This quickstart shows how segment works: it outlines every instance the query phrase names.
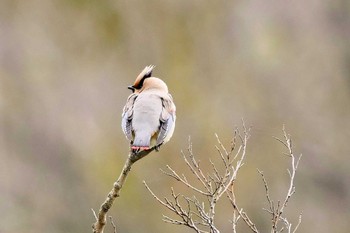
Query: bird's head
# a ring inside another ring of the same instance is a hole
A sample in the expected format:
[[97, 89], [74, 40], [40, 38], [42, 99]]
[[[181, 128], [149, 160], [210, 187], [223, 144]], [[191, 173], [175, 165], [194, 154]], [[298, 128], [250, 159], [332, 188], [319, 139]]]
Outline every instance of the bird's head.
[[128, 89], [132, 90], [133, 94], [135, 91], [136, 93], [141, 92], [142, 89], [143, 91], [145, 80], [151, 77], [152, 76], [152, 72], [155, 66], [153, 65], [149, 65], [148, 67], [147, 65], [137, 77], [133, 85], [129, 86], [128, 85]]
[[141, 88], [140, 92], [147, 90], [151, 90], [158, 91], [166, 93], [168, 93], [168, 88], [165, 82], [158, 78], [154, 77], [147, 78], [144, 82], [142, 89]]

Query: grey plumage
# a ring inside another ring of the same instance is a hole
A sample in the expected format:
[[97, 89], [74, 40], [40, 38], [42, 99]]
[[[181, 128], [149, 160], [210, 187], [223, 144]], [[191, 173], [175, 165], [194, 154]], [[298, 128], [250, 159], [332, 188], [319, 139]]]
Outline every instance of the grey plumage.
[[158, 148], [164, 143], [170, 140], [174, 130], [176, 117], [176, 108], [173, 102], [172, 96], [168, 93], [168, 89], [165, 83], [160, 78], [150, 77], [154, 66], [147, 66], [140, 74], [137, 78], [133, 86], [128, 88], [133, 90], [133, 92], [128, 98], [122, 114], [122, 128], [128, 140], [130, 141], [132, 150], [146, 150], [154, 147]]

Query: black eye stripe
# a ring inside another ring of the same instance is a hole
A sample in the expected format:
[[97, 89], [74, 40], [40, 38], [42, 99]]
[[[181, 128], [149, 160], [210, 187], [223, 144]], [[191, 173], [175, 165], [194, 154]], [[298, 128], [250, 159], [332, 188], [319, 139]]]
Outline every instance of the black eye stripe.
[[152, 73], [153, 72], [150, 72], [146, 73], [140, 81], [137, 86], [132, 86], [136, 89], [141, 89], [146, 78], [147, 78], [151, 77]]
[[135, 87], [131, 86], [126, 87], [129, 89], [134, 93], [135, 91]]

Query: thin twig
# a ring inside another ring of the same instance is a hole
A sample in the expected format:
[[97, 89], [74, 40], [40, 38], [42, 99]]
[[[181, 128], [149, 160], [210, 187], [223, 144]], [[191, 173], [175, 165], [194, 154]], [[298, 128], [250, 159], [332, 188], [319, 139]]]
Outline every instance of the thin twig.
[[96, 221], [97, 219], [98, 221], [98, 218], [95, 211], [93, 211], [95, 210], [91, 208], [92, 211]]
[[[268, 184], [266, 180], [262, 171], [258, 170], [262, 178], [265, 188], [266, 197], [269, 205], [269, 209], [263, 209], [272, 215], [272, 227], [271, 232], [275, 233], [277, 232], [281, 232], [284, 230], [284, 226], [278, 231], [278, 223], [282, 220], [288, 232], [290, 233], [292, 224], [288, 220], [288, 219], [282, 216], [284, 211], [287, 206], [290, 199], [295, 192], [295, 185], [294, 185], [296, 173], [302, 154], [296, 159], [295, 155], [294, 155], [291, 136], [287, 133], [283, 125], [283, 134], [284, 140], [274, 137], [273, 138], [280, 142], [287, 149], [288, 153], [282, 153], [291, 159], [291, 169], [287, 169], [289, 177], [289, 186], [285, 197], [282, 202], [278, 201], [276, 207], [269, 194]], [[295, 232], [299, 226], [301, 222], [301, 214], [297, 225], [293, 232]]]
[[115, 224], [113, 220], [113, 217], [111, 216], [109, 216], [110, 221], [113, 228], [113, 232], [116, 233], [117, 233], [117, 229]]
[[234, 217], [236, 212], [238, 213], [238, 217], [236, 218], [236, 222], [234, 226], [233, 227], [234, 233], [236, 230], [236, 226], [239, 219], [240, 218], [244, 219], [243, 220], [250, 229], [251, 231], [255, 233], [259, 233], [259, 232], [256, 226], [253, 222], [249, 217], [247, 213], [242, 210], [244, 209], [239, 209], [239, 208], [236, 203], [234, 191], [234, 185], [232, 182], [231, 187], [231, 189], [228, 189], [226, 192], [227, 196], [230, 201], [232, 206], [234, 209]]
[[299, 227], [301, 223], [302, 219], [302, 212], [299, 216], [297, 225], [296, 226], [292, 233], [295, 233]]

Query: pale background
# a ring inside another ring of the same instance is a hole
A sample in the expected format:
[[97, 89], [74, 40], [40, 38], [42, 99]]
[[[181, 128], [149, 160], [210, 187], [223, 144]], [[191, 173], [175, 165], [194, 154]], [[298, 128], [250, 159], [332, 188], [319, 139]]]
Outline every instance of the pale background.
[[[161, 221], [162, 213], [168, 214], [167, 210], [157, 204], [141, 183], [145, 179], [159, 196], [168, 195], [171, 185], [179, 192], [183, 192], [183, 187], [161, 174], [159, 170], [167, 164], [179, 170], [185, 168], [180, 156], [180, 150], [186, 150], [188, 137], [192, 137], [195, 153], [203, 162], [216, 156], [214, 132], [218, 134], [225, 144], [229, 144], [235, 126], [241, 126], [241, 118], [253, 127], [246, 162], [239, 175], [237, 186], [237, 201], [249, 214], [262, 232], [269, 232], [270, 217], [262, 209], [266, 204], [263, 185], [255, 168], [265, 171], [274, 199], [282, 199], [288, 184], [287, 166], [289, 161], [280, 155], [283, 149], [271, 136], [280, 136], [283, 123], [292, 136], [297, 154], [304, 153], [296, 180], [297, 190], [286, 210], [287, 215], [294, 224], [301, 211], [304, 217], [299, 232], [348, 232], [350, 227], [350, 176], [349, 172], [350, 100], [350, 2], [345, 0], [305, 1], [190, 1], [186, 0], [170, 1], [54, 0], [50, 1], [28, 0], [1, 0], [0, 5], [0, 233], [77, 232], [89, 232], [94, 221], [91, 208], [98, 209], [119, 173], [128, 151], [128, 144], [120, 128], [122, 108], [130, 91], [126, 88], [146, 65], [155, 64], [154, 75], [166, 81], [177, 105], [177, 126], [171, 142], [135, 165], [121, 193], [111, 211], [120, 232], [192, 232], [182, 227], [166, 224]], [[223, 232], [231, 232], [232, 209], [223, 200], [219, 225]], [[248, 232], [247, 228], [241, 223], [239, 232]]]

